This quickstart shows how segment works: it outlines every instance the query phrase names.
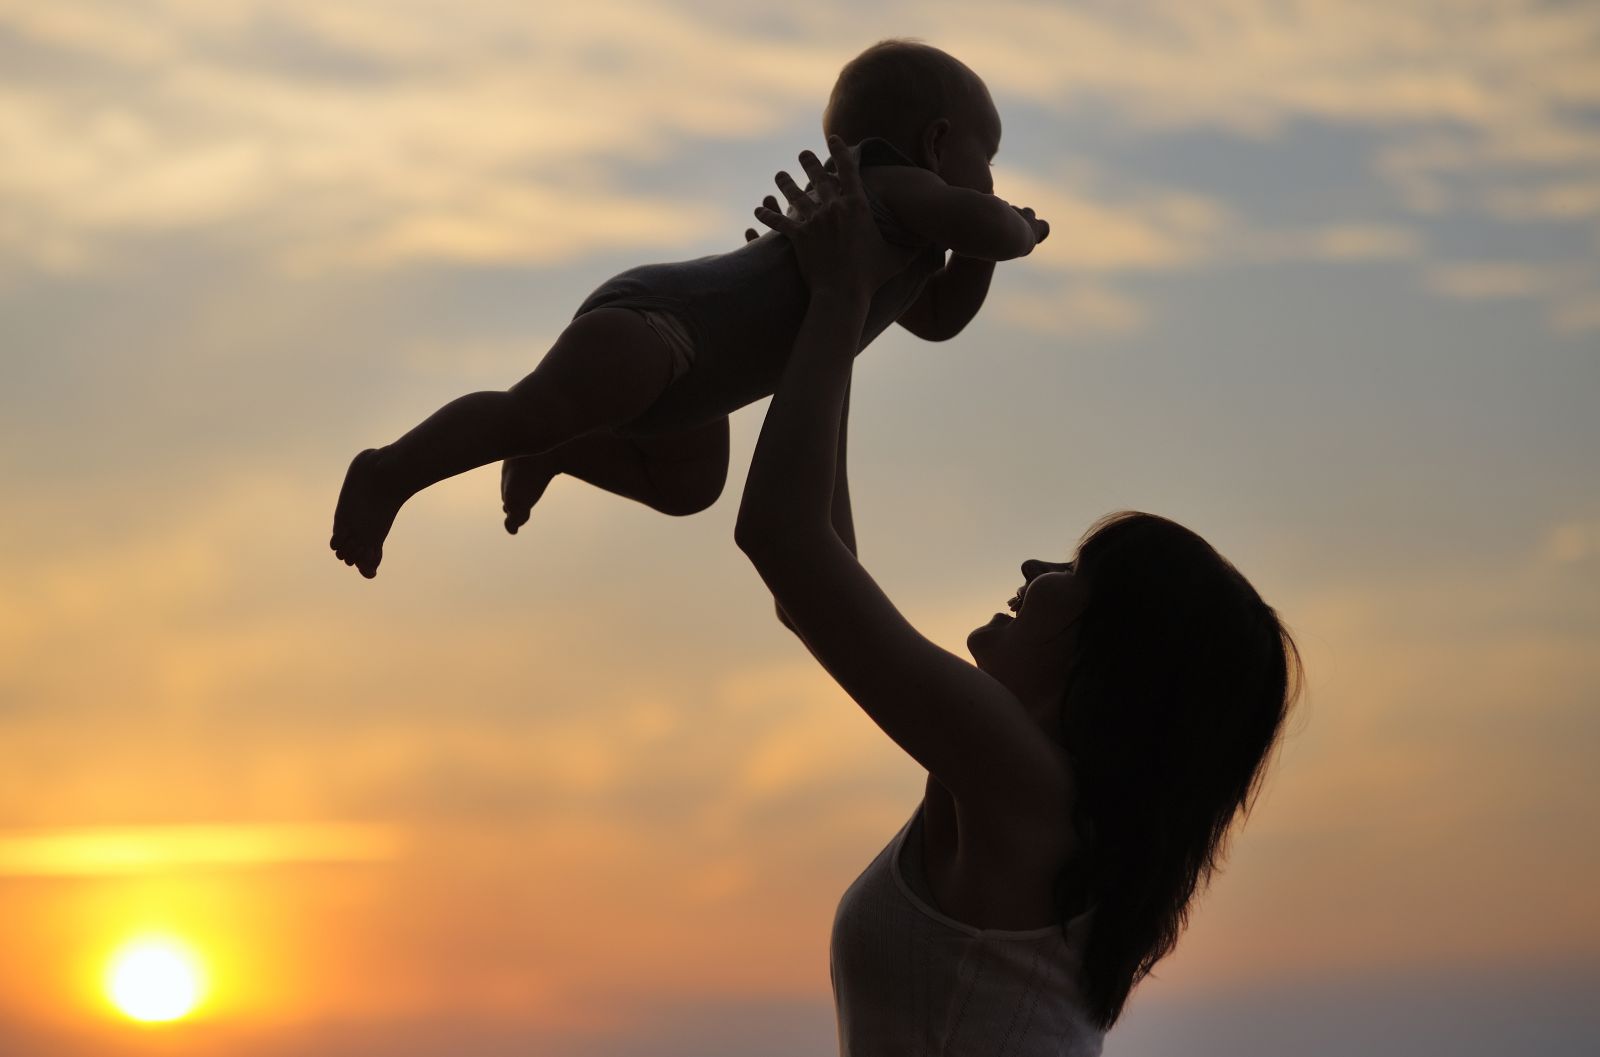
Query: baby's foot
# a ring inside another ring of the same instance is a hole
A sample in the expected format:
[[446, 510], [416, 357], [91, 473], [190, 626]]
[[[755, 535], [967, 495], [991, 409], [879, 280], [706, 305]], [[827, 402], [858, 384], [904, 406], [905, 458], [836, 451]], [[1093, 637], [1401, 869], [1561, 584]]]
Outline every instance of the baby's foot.
[[394, 488], [385, 472], [384, 453], [377, 449], [367, 449], [355, 456], [348, 469], [337, 503], [330, 546], [338, 557], [348, 565], [354, 565], [364, 577], [373, 578], [382, 559], [382, 546], [400, 507], [407, 497]]
[[501, 486], [505, 529], [514, 535], [520, 527], [528, 521], [532, 506], [537, 503], [556, 474], [545, 457], [537, 455], [505, 460], [502, 465]]

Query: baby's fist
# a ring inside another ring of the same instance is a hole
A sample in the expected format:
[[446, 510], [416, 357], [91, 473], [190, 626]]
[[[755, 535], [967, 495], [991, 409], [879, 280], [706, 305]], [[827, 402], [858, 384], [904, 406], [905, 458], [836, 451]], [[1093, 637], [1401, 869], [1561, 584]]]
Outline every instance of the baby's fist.
[[1048, 222], [1037, 217], [1033, 209], [1028, 207], [1013, 206], [1012, 208], [1029, 223], [1033, 230], [1035, 238], [1035, 244], [1042, 242], [1048, 237], [1050, 229]]

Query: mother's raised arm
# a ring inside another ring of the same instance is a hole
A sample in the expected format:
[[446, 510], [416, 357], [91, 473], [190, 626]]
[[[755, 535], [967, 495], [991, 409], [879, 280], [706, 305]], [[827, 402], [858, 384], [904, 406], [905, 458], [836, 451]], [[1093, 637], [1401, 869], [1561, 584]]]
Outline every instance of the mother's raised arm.
[[995, 679], [923, 637], [905, 620], [841, 539], [830, 519], [841, 417], [871, 293], [883, 276], [871, 272], [884, 257], [850, 152], [837, 140], [830, 140], [839, 175], [832, 177], [808, 151], [800, 159], [819, 190], [814, 203], [783, 173], [776, 182], [796, 211], [793, 219], [764, 206], [756, 217], [791, 240], [812, 296], [789, 362], [769, 408], [749, 471], [736, 527], [736, 542], [756, 567], [791, 626], [830, 674], [889, 736], [944, 784], [962, 807], [1000, 811], [1031, 810], [1041, 803], [1059, 803], [1066, 777], [1060, 761], [1015, 696]]
[[788, 174], [780, 171], [775, 180], [797, 213], [793, 220], [765, 204], [755, 211], [758, 218], [790, 240], [810, 292], [809, 308], [798, 333], [786, 372], [770, 407], [743, 494], [736, 531], [739, 544], [766, 544], [795, 532], [834, 533], [831, 525], [840, 435], [852, 367], [873, 291], [882, 277], [871, 275], [862, 264], [874, 258], [875, 242], [880, 242], [853, 164], [843, 165], [837, 177], [825, 172], [809, 150], [799, 157], [818, 190], [817, 202], [801, 191]]

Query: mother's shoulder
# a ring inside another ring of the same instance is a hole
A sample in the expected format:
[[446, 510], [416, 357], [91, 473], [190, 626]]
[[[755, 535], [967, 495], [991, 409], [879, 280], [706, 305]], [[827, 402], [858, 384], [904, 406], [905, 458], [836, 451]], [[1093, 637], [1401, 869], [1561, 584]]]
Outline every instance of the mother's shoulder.
[[1013, 859], [1057, 859], [1071, 855], [1079, 843], [1073, 821], [1076, 807], [1076, 786], [1068, 754], [1052, 741], [1047, 751], [1034, 758], [1026, 776], [1010, 775], [1004, 796], [968, 796], [953, 804], [961, 843], [991, 854]]

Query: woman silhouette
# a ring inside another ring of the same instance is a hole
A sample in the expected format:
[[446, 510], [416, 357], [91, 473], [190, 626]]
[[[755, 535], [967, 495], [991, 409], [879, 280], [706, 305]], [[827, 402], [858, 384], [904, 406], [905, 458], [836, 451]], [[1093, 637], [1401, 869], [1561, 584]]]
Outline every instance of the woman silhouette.
[[836, 681], [893, 740], [928, 771], [925, 795], [908, 822], [844, 894], [835, 917], [830, 956], [842, 1054], [859, 1056], [1096, 1054], [1133, 988], [1177, 942], [1192, 898], [1218, 866], [1232, 820], [1249, 810], [1298, 683], [1299, 655], [1275, 613], [1237, 571], [1199, 536], [1166, 519], [1143, 513], [1112, 514], [1089, 529], [1070, 562], [1026, 561], [1011, 607], [969, 634], [970, 663], [932, 644], [905, 620], [856, 559], [844, 475], [844, 418], [854, 350], [871, 294], [889, 266], [846, 147], [833, 139], [834, 173], [808, 151], [799, 156], [817, 197], [780, 172], [776, 182], [793, 209], [786, 217], [771, 197], [755, 215], [792, 241], [812, 295], [790, 362], [769, 408], [743, 494], [735, 538], [773, 594], [781, 616]]

